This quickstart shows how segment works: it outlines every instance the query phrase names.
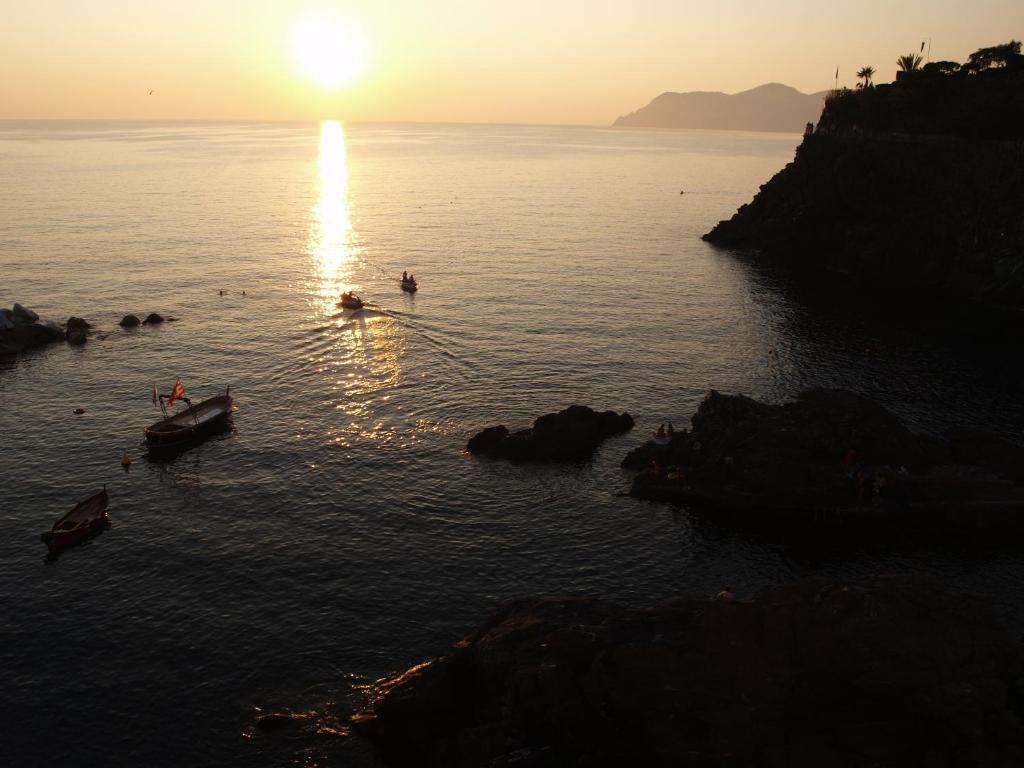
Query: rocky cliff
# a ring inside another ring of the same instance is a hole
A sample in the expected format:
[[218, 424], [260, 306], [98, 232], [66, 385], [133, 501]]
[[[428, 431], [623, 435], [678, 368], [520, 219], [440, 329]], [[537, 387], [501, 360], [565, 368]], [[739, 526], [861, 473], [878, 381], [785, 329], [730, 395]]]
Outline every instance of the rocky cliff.
[[793, 161], [761, 188], [755, 199], [703, 237], [722, 247], [759, 250], [763, 257], [798, 266], [803, 273], [818, 271], [835, 274], [851, 285], [904, 291], [908, 297], [942, 296], [1024, 309], [1024, 65], [976, 74], [917, 73], [894, 85], [839, 93], [829, 99], [815, 133], [806, 135]]

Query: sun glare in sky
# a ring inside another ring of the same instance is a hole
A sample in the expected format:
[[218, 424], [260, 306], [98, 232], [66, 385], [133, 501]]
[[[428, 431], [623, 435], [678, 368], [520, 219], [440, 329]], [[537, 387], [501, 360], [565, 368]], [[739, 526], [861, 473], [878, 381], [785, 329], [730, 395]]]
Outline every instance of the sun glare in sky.
[[296, 21], [293, 36], [295, 58], [304, 74], [317, 85], [328, 90], [336, 90], [353, 85], [365, 69], [366, 51], [363, 42], [353, 29], [328, 18], [310, 15]]

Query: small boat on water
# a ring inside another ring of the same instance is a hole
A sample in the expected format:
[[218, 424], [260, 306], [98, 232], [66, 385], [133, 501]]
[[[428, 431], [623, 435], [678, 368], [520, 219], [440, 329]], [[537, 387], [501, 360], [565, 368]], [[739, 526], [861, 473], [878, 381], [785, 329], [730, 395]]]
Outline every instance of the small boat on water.
[[364, 304], [362, 300], [358, 296], [353, 293], [344, 293], [341, 297], [340, 305], [346, 309], [359, 309], [363, 308]]
[[[145, 429], [145, 437], [150, 454], [174, 451], [200, 440], [224, 426], [232, 411], [233, 402], [228, 390], [224, 394], [213, 397], [194, 405], [189, 398], [180, 397], [188, 406], [185, 410], [165, 418]], [[166, 396], [160, 395], [161, 400]]]
[[105, 488], [82, 501], [55, 522], [49, 531], [40, 535], [41, 540], [46, 543], [52, 553], [79, 542], [92, 535], [109, 522], [107, 514], [108, 495]]
[[418, 290], [418, 286], [415, 280], [404, 279], [400, 281], [401, 283], [401, 289], [406, 292], [413, 293]]

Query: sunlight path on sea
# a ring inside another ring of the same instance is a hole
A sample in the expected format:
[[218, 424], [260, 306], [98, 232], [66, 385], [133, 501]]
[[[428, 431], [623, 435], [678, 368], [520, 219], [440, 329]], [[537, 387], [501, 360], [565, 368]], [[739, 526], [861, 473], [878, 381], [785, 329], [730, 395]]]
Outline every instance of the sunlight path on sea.
[[356, 269], [362, 265], [356, 230], [353, 226], [349, 196], [349, 171], [345, 129], [341, 122], [329, 119], [320, 125], [318, 172], [320, 191], [312, 211], [308, 247], [312, 268], [309, 298], [314, 313], [313, 320], [319, 328], [327, 321], [334, 332], [332, 341], [314, 357], [318, 371], [331, 373], [324, 380], [331, 382], [327, 397], [333, 406], [347, 420], [328, 424], [327, 442], [341, 448], [350, 447], [356, 438], [371, 441], [387, 439], [395, 435], [373, 419], [372, 400], [376, 393], [393, 387], [399, 382], [401, 353], [404, 343], [396, 324], [387, 315], [371, 310], [359, 310], [353, 313], [340, 311], [338, 301], [343, 290], [362, 290], [356, 278]]

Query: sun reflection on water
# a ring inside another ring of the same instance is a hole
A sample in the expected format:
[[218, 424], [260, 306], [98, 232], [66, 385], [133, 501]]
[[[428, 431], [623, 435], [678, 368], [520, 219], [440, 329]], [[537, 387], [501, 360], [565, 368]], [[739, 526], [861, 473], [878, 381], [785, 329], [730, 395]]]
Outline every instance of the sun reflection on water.
[[316, 293], [318, 308], [322, 314], [334, 315], [339, 294], [349, 288], [356, 259], [355, 241], [348, 199], [348, 169], [345, 131], [340, 121], [329, 120], [321, 124], [318, 167], [320, 182], [320, 194], [313, 211], [314, 225], [310, 234], [309, 250], [314, 257], [317, 286]]
[[310, 299], [318, 321], [331, 320], [331, 343], [319, 348], [312, 362], [319, 374], [331, 381], [327, 396], [334, 408], [348, 417], [347, 423], [333, 423], [328, 430], [328, 440], [339, 448], [347, 448], [361, 441], [389, 441], [400, 437], [401, 430], [374, 418], [375, 405], [388, 399], [401, 380], [401, 362], [406, 342], [404, 328], [383, 310], [360, 310], [355, 313], [343, 312], [338, 304], [342, 291], [350, 290], [362, 291], [357, 272], [362, 265], [352, 220], [349, 199], [349, 173], [345, 131], [341, 121], [326, 121], [321, 124], [318, 165], [320, 194], [312, 210], [312, 224], [308, 247], [312, 263], [312, 281]]

